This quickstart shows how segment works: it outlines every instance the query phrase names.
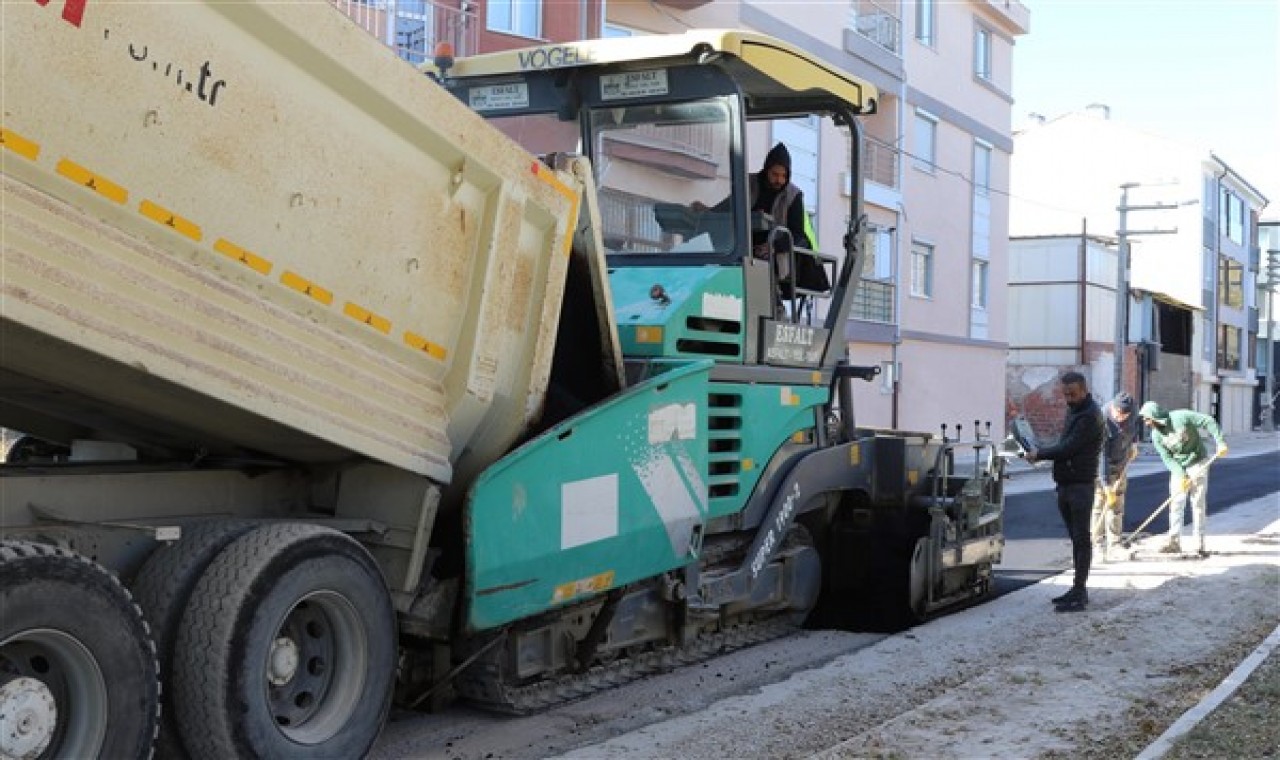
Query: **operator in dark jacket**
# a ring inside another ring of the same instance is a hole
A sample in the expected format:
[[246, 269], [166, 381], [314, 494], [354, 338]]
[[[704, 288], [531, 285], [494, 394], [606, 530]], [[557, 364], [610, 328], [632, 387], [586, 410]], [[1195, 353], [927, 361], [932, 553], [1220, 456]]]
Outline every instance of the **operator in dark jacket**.
[[1090, 535], [1090, 518], [1104, 435], [1104, 422], [1101, 410], [1089, 394], [1085, 377], [1077, 372], [1067, 372], [1060, 380], [1068, 408], [1061, 437], [1056, 445], [1034, 449], [1027, 456], [1028, 461], [1053, 460], [1053, 476], [1056, 486], [1058, 508], [1071, 539], [1074, 570], [1074, 584], [1067, 593], [1054, 599], [1057, 611], [1074, 611], [1084, 609], [1088, 601], [1086, 586], [1092, 555]]
[[1106, 562], [1112, 549], [1121, 543], [1128, 466], [1137, 455], [1136, 439], [1139, 427], [1131, 394], [1121, 391], [1103, 409], [1105, 433], [1097, 486], [1094, 496], [1090, 527], [1094, 556]]

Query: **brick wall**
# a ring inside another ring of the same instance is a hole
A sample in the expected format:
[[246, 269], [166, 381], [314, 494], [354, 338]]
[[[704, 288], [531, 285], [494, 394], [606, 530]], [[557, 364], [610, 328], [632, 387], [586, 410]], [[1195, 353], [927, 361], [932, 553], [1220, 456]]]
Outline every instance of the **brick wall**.
[[1039, 441], [1046, 444], [1054, 441], [1059, 437], [1066, 412], [1066, 404], [1061, 392], [1060, 377], [1071, 370], [1081, 372], [1092, 386], [1093, 369], [1089, 366], [1009, 366], [1006, 370], [1006, 425], [1019, 415], [1027, 419]]

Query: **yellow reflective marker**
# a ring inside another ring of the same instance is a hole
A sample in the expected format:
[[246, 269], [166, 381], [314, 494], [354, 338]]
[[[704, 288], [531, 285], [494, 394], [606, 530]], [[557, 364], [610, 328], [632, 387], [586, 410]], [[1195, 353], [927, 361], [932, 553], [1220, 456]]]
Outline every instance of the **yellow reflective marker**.
[[8, 129], [0, 128], [0, 145], [26, 159], [34, 161], [39, 157], [40, 145]]
[[784, 386], [780, 388], [780, 401], [783, 406], [798, 406], [800, 403], [800, 398], [790, 387]]
[[659, 344], [663, 342], [663, 328], [659, 326], [639, 326], [635, 328], [636, 342], [646, 344]]
[[389, 334], [391, 326], [390, 321], [386, 318], [376, 314], [352, 302], [347, 302], [344, 307], [343, 312], [348, 316], [354, 319], [370, 326], [385, 334]]
[[172, 228], [177, 232], [197, 242], [202, 239], [202, 232], [200, 227], [189, 220], [149, 200], [143, 200], [139, 207], [139, 212], [156, 222]]
[[745, 458], [741, 460], [741, 469], [745, 472], [753, 470], [755, 466], [753, 458]]
[[855, 467], [861, 465], [861, 450], [859, 445], [854, 445], [850, 447], [850, 464]]
[[558, 192], [570, 200], [572, 206], [566, 219], [565, 236], [563, 246], [566, 256], [571, 252], [574, 232], [576, 228], [579, 213], [580, 199], [578, 193], [572, 188], [564, 183], [555, 175], [554, 171], [535, 160], [531, 166], [531, 170], [534, 175], [551, 186]]
[[76, 183], [92, 190], [118, 204], [124, 204], [128, 198], [128, 193], [123, 187], [100, 175], [95, 173], [76, 163], [64, 158], [58, 162], [56, 169], [58, 173]]
[[273, 267], [272, 263], [248, 250], [234, 244], [221, 237], [214, 244], [213, 249], [247, 266], [257, 272], [264, 275], [269, 274]]
[[590, 577], [555, 586], [552, 600], [553, 604], [564, 602], [586, 594], [604, 591], [613, 586], [615, 571], [611, 570]]
[[417, 350], [422, 351], [435, 358], [442, 361], [446, 358], [447, 350], [441, 345], [434, 343], [415, 333], [406, 331], [403, 338], [405, 343]]
[[280, 278], [281, 283], [310, 297], [326, 305], [330, 305], [333, 300], [333, 293], [290, 271], [285, 271]]

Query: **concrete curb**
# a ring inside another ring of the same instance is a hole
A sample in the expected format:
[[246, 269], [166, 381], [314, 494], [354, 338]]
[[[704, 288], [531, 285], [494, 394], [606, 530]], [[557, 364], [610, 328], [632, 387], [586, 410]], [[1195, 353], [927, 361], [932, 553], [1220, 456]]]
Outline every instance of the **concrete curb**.
[[1160, 760], [1171, 750], [1178, 739], [1188, 733], [1234, 693], [1280, 644], [1280, 625], [1217, 687], [1199, 703], [1185, 713], [1134, 760]]

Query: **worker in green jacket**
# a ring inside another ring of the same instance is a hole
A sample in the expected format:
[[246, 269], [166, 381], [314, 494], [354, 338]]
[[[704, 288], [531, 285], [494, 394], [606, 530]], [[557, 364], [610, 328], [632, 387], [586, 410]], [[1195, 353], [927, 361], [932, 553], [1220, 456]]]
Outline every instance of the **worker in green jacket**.
[[[1205, 544], [1205, 531], [1207, 519], [1207, 495], [1209, 466], [1214, 459], [1226, 455], [1227, 450], [1218, 421], [1207, 415], [1189, 410], [1166, 410], [1154, 401], [1149, 401], [1141, 407], [1139, 415], [1150, 430], [1155, 449], [1170, 471], [1170, 502], [1168, 543], [1159, 550], [1163, 553], [1181, 554], [1180, 540], [1186, 504], [1191, 501], [1194, 538], [1197, 543], [1197, 552], [1202, 556], [1207, 555]], [[1214, 456], [1208, 455], [1201, 431], [1213, 437], [1218, 445]]]

